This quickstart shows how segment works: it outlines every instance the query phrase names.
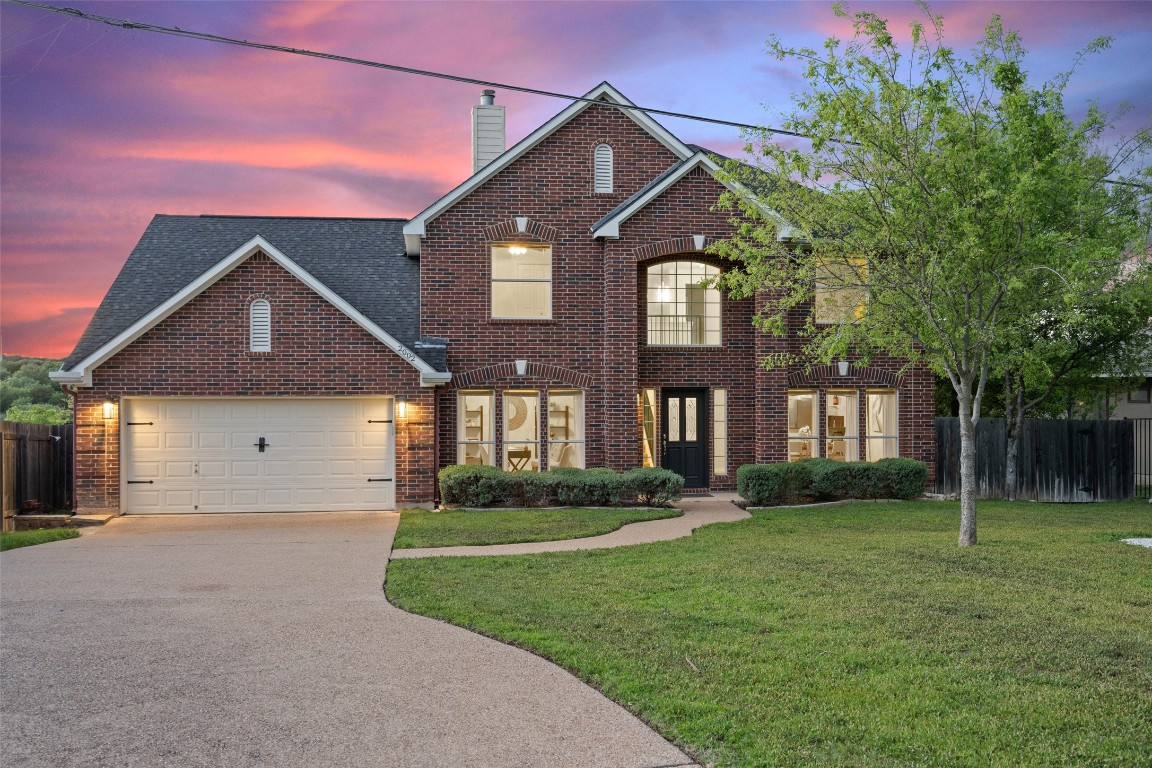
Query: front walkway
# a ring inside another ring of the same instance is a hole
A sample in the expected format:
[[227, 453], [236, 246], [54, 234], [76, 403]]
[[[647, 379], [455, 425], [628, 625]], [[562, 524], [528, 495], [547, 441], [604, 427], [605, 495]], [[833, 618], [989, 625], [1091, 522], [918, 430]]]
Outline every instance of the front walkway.
[[681, 517], [633, 523], [607, 534], [591, 537], [559, 541], [485, 546], [471, 546], [393, 550], [391, 559], [401, 559], [452, 556], [512, 555], [597, 549], [676, 539], [690, 535], [693, 530], [707, 524], [738, 521], [750, 517], [748, 512], [735, 506], [733, 502], [740, 497], [734, 493], [716, 493], [710, 496], [686, 496], [674, 505], [685, 512]]

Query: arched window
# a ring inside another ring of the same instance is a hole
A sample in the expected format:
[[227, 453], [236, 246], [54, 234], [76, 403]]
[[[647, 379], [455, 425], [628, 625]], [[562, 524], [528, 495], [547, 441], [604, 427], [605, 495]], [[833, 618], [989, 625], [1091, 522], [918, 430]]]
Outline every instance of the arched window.
[[650, 266], [647, 270], [647, 337], [649, 345], [702, 346], [721, 345], [721, 303], [720, 292], [717, 288], [701, 286], [702, 281], [719, 276], [719, 267], [693, 261], [673, 261]]
[[613, 150], [608, 144], [599, 144], [594, 151], [594, 193], [613, 193]]
[[263, 299], [255, 299], [250, 306], [250, 352], [271, 352], [271, 314], [269, 301]]

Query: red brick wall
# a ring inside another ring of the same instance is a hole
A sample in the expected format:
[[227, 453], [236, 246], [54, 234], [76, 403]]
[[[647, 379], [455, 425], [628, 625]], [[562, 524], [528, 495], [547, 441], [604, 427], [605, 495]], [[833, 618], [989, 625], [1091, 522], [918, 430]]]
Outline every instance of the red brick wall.
[[[418, 371], [264, 254], [256, 254], [94, 371], [92, 388], [80, 388], [77, 395], [76, 499], [78, 508], [119, 507], [119, 439], [116, 419], [105, 423], [100, 412], [102, 402], [135, 396], [305, 397], [393, 395], [410, 403], [406, 419], [397, 419], [396, 472], [396, 504], [431, 501], [433, 492], [434, 460], [432, 419], [433, 389], [420, 387]], [[271, 353], [248, 352], [248, 307], [252, 298], [265, 297], [271, 302], [273, 340]]]
[[[596, 241], [590, 237], [590, 226], [676, 161], [672, 153], [614, 109], [592, 107], [429, 224], [421, 255], [423, 333], [449, 338], [449, 366], [456, 378], [441, 394], [440, 465], [456, 460], [456, 394], [460, 387], [492, 389], [582, 386], [586, 391], [587, 466], [634, 467], [643, 459], [635, 396], [640, 388], [696, 387], [728, 389], [728, 475], [711, 477], [710, 486], [719, 489], [734, 488], [736, 468], [745, 463], [782, 461], [787, 458], [786, 420], [790, 370], [764, 371], [758, 361], [771, 352], [799, 350], [798, 339], [779, 339], [756, 331], [751, 323], [758, 300], [722, 301], [723, 348], [649, 348], [646, 343], [645, 269], [663, 260], [688, 259], [721, 263], [697, 250], [693, 235], [703, 235], [709, 243], [730, 233], [729, 215], [712, 211], [723, 189], [704, 169], [695, 169], [622, 225], [619, 240]], [[493, 320], [490, 316], [490, 243], [520, 238], [553, 244], [553, 319], [546, 321]], [[901, 455], [932, 461], [932, 377], [918, 367], [900, 380]], [[592, 194], [592, 150], [602, 140], [615, 148], [616, 194]], [[893, 374], [901, 362], [881, 357], [872, 367]], [[517, 235], [513, 220], [517, 215], [529, 218], [526, 235]], [[517, 378], [511, 361], [529, 360], [528, 374]], [[834, 383], [865, 388], [867, 375]], [[501, 440], [502, 424], [496, 418], [496, 440]]]

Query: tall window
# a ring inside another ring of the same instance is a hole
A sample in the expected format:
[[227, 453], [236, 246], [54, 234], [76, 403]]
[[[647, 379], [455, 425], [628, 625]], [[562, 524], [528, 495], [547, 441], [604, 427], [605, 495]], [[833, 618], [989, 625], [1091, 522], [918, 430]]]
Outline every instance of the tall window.
[[815, 318], [817, 323], [831, 324], [850, 323], [861, 318], [865, 310], [866, 296], [865, 281], [866, 263], [862, 260], [830, 260], [820, 265], [817, 270], [815, 289]]
[[897, 392], [893, 391], [867, 391], [866, 396], [867, 403], [865, 416], [866, 434], [866, 456], [868, 461], [875, 461], [885, 458], [899, 457], [898, 434]]
[[714, 389], [712, 393], [713, 417], [712, 433], [713, 443], [713, 474], [718, 475], [727, 475], [727, 393], [725, 389]]
[[656, 454], [656, 389], [643, 389], [638, 396], [640, 408], [640, 417], [643, 451], [642, 463], [644, 467], [654, 467]]
[[257, 299], [251, 302], [250, 309], [249, 325], [250, 335], [250, 344], [249, 348], [251, 352], [271, 352], [271, 315], [269, 302], [264, 299]]
[[492, 318], [546, 319], [551, 317], [551, 291], [552, 269], [551, 246], [534, 244], [500, 244], [492, 246], [491, 294]]
[[548, 468], [570, 467], [581, 468], [585, 467], [584, 444], [584, 421], [583, 392], [576, 390], [549, 390], [548, 395]]
[[858, 433], [858, 396], [855, 390], [831, 390], [826, 395], [827, 443], [826, 457], [833, 460], [850, 462], [859, 460]]
[[599, 144], [594, 151], [594, 193], [611, 193], [613, 189], [613, 152], [611, 146], [604, 144]]
[[495, 465], [494, 408], [493, 409], [494, 396], [492, 391], [461, 391], [458, 395], [458, 463], [472, 465]]
[[503, 469], [510, 471], [529, 470], [535, 471], [540, 469], [539, 452], [539, 393], [535, 391], [507, 390], [503, 392], [504, 418]]
[[818, 455], [819, 426], [818, 415], [818, 391], [789, 391], [788, 396], [788, 461], [797, 461], [813, 457]]
[[647, 271], [647, 309], [648, 345], [719, 345], [721, 341], [720, 291], [715, 288], [704, 288], [701, 282], [719, 275], [719, 268], [698, 262], [686, 261], [675, 261], [650, 266]]

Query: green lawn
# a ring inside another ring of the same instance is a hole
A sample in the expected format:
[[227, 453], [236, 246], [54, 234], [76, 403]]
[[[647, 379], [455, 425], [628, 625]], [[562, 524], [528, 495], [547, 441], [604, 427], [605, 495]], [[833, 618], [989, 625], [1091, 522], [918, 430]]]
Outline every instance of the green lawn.
[[397, 605], [515, 643], [556, 661], [636, 713], [703, 763], [734, 766], [1148, 766], [1152, 745], [1152, 551], [1118, 542], [1120, 538], [1152, 535], [1152, 507], [1146, 503], [1083, 505], [980, 503], [980, 545], [962, 550], [956, 546], [959, 512], [956, 503], [923, 502], [755, 511], [751, 521], [705, 527], [687, 539], [620, 549], [500, 558], [446, 558], [393, 561], [389, 566], [387, 594]]
[[681, 516], [682, 512], [677, 509], [630, 508], [608, 509], [563, 508], [557, 509], [489, 510], [460, 510], [432, 511], [421, 509], [401, 510], [401, 518], [394, 544], [395, 549], [456, 546], [470, 546], [572, 539], [604, 534], [617, 530], [627, 523]]
[[5, 551], [11, 549], [78, 537], [80, 532], [72, 528], [58, 528], [37, 530], [6, 532], [0, 533], [0, 551]]

